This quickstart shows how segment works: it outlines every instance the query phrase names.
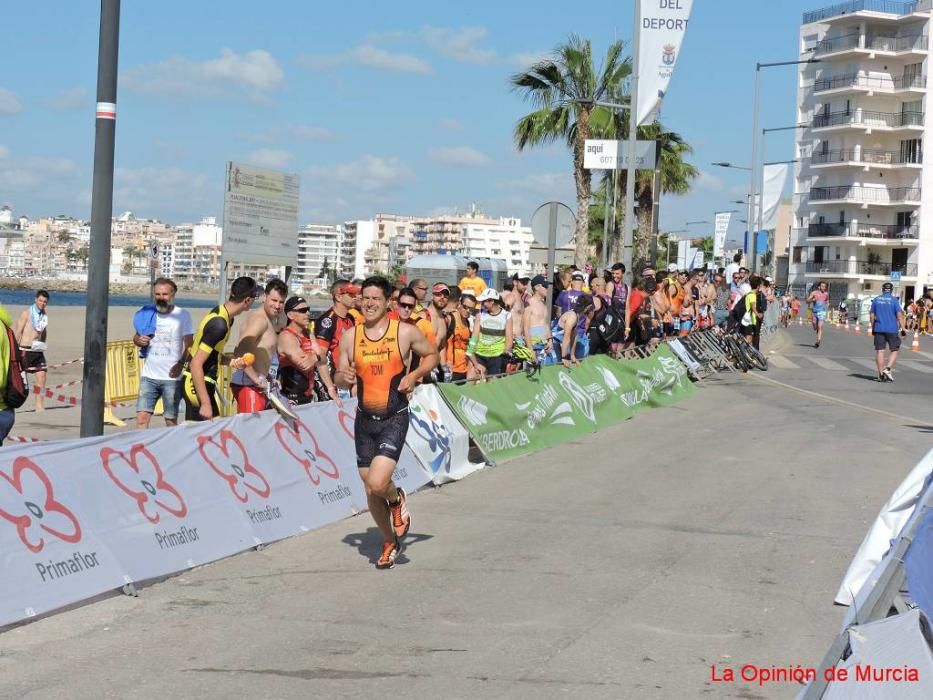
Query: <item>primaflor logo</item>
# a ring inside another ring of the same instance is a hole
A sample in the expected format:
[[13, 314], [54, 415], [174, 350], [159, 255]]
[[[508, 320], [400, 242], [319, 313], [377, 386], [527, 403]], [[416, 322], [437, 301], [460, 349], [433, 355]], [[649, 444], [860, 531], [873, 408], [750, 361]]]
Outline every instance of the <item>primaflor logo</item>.
[[251, 462], [244, 446], [233, 432], [223, 429], [214, 436], [201, 436], [197, 438], [199, 452], [210, 468], [227, 483], [233, 494], [241, 503], [247, 503], [251, 493], [265, 499], [269, 497], [271, 488], [265, 476]]
[[39, 466], [26, 457], [18, 457], [13, 463], [11, 475], [0, 469], [0, 517], [15, 526], [19, 537], [28, 550], [33, 553], [40, 553], [46, 544], [46, 536], [51, 536], [71, 544], [79, 542], [82, 536], [80, 524], [70, 509], [56, 499], [51, 480]]
[[103, 468], [109, 477], [121, 491], [134, 500], [143, 516], [154, 525], [160, 521], [162, 511], [183, 519], [187, 513], [187, 508], [181, 495], [164, 477], [160, 464], [143, 444], [135, 444], [130, 448], [128, 457], [124, 452], [111, 448], [103, 448], [100, 454]]

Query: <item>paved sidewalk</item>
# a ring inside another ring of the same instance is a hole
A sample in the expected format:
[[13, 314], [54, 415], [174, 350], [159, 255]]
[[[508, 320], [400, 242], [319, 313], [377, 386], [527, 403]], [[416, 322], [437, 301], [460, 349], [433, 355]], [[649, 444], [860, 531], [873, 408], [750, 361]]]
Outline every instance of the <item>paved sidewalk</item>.
[[633, 420], [603, 433], [475, 475], [463, 482], [413, 495], [414, 526], [405, 557], [394, 571], [378, 572], [371, 566], [380, 542], [366, 514], [256, 552], [244, 554], [143, 589], [139, 598], [117, 596], [8, 631], [0, 637], [0, 698], [376, 698], [686, 698], [694, 697], [787, 698], [797, 693], [797, 686], [710, 683], [711, 665], [817, 665], [844, 615], [831, 601], [845, 568], [878, 508], [928, 446], [913, 428], [734, 375], [714, 379], [678, 406], [639, 413]]

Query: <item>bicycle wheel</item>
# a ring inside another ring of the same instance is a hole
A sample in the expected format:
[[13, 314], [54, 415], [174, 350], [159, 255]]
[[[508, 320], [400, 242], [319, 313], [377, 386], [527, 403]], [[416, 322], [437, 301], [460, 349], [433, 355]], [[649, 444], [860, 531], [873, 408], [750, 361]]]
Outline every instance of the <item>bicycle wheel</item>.
[[726, 336], [723, 340], [728, 349], [727, 354], [735, 367], [739, 370], [745, 372], [749, 370], [750, 366], [743, 353], [739, 342], [734, 336]]
[[745, 345], [744, 350], [752, 366], [762, 371], [768, 371], [768, 359], [761, 352], [752, 345], [746, 342]]

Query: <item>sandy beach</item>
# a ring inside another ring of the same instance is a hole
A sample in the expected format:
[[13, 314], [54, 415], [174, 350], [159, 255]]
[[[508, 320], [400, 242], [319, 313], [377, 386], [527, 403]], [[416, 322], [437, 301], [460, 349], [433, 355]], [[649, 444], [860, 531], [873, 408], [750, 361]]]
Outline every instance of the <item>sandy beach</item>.
[[[44, 412], [35, 412], [35, 398], [31, 397], [16, 413], [16, 422], [10, 436], [47, 440], [80, 437], [80, 408], [46, 398]], [[85, 313], [82, 307], [56, 307], [51, 302], [47, 310], [49, 315], [47, 359], [50, 367], [82, 357], [84, 349]], [[111, 307], [108, 314], [108, 341], [132, 339], [133, 334], [132, 320], [136, 309], [131, 307]], [[49, 371], [46, 384], [47, 388], [82, 379], [82, 364], [74, 363]], [[131, 405], [114, 409], [114, 414], [130, 424], [127, 428], [105, 426], [105, 433], [125, 431], [135, 427], [135, 407]], [[58, 394], [81, 397], [81, 384], [53, 390]], [[190, 308], [195, 327], [209, 310], [202, 308]], [[235, 324], [228, 350], [232, 350], [238, 337], [239, 324]], [[12, 305], [7, 307], [15, 320], [25, 307]], [[156, 415], [152, 421], [152, 427], [162, 427], [162, 419]]]

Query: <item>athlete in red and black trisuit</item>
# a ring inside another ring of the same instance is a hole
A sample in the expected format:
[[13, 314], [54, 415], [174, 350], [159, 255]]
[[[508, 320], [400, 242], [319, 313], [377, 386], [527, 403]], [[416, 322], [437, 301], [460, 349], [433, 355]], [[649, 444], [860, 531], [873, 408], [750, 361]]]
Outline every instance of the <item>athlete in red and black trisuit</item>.
[[[411, 520], [404, 491], [393, 484], [392, 475], [404, 445], [409, 422], [408, 409], [409, 396], [422, 378], [438, 364], [437, 348], [414, 326], [387, 317], [387, 303], [392, 291], [392, 285], [383, 277], [370, 277], [362, 283], [362, 301], [363, 323], [344, 332], [338, 347], [337, 387], [345, 388], [356, 385], [358, 404], [354, 435], [359, 473], [366, 487], [369, 509], [384, 539], [382, 554], [376, 563], [377, 568], [392, 568], [400, 550], [400, 539], [408, 532]], [[414, 356], [419, 358], [417, 369], [410, 370]]]
[[[333, 306], [315, 321], [315, 337], [320, 353], [326, 357], [329, 372], [333, 378], [335, 374], [337, 365], [336, 360], [337, 349], [342, 335], [348, 330], [356, 325], [357, 321], [353, 314], [356, 297], [360, 294], [360, 288], [345, 280], [337, 280], [332, 287]], [[325, 401], [329, 399], [326, 388], [320, 380], [316, 381], [315, 390], [319, 401]]]

